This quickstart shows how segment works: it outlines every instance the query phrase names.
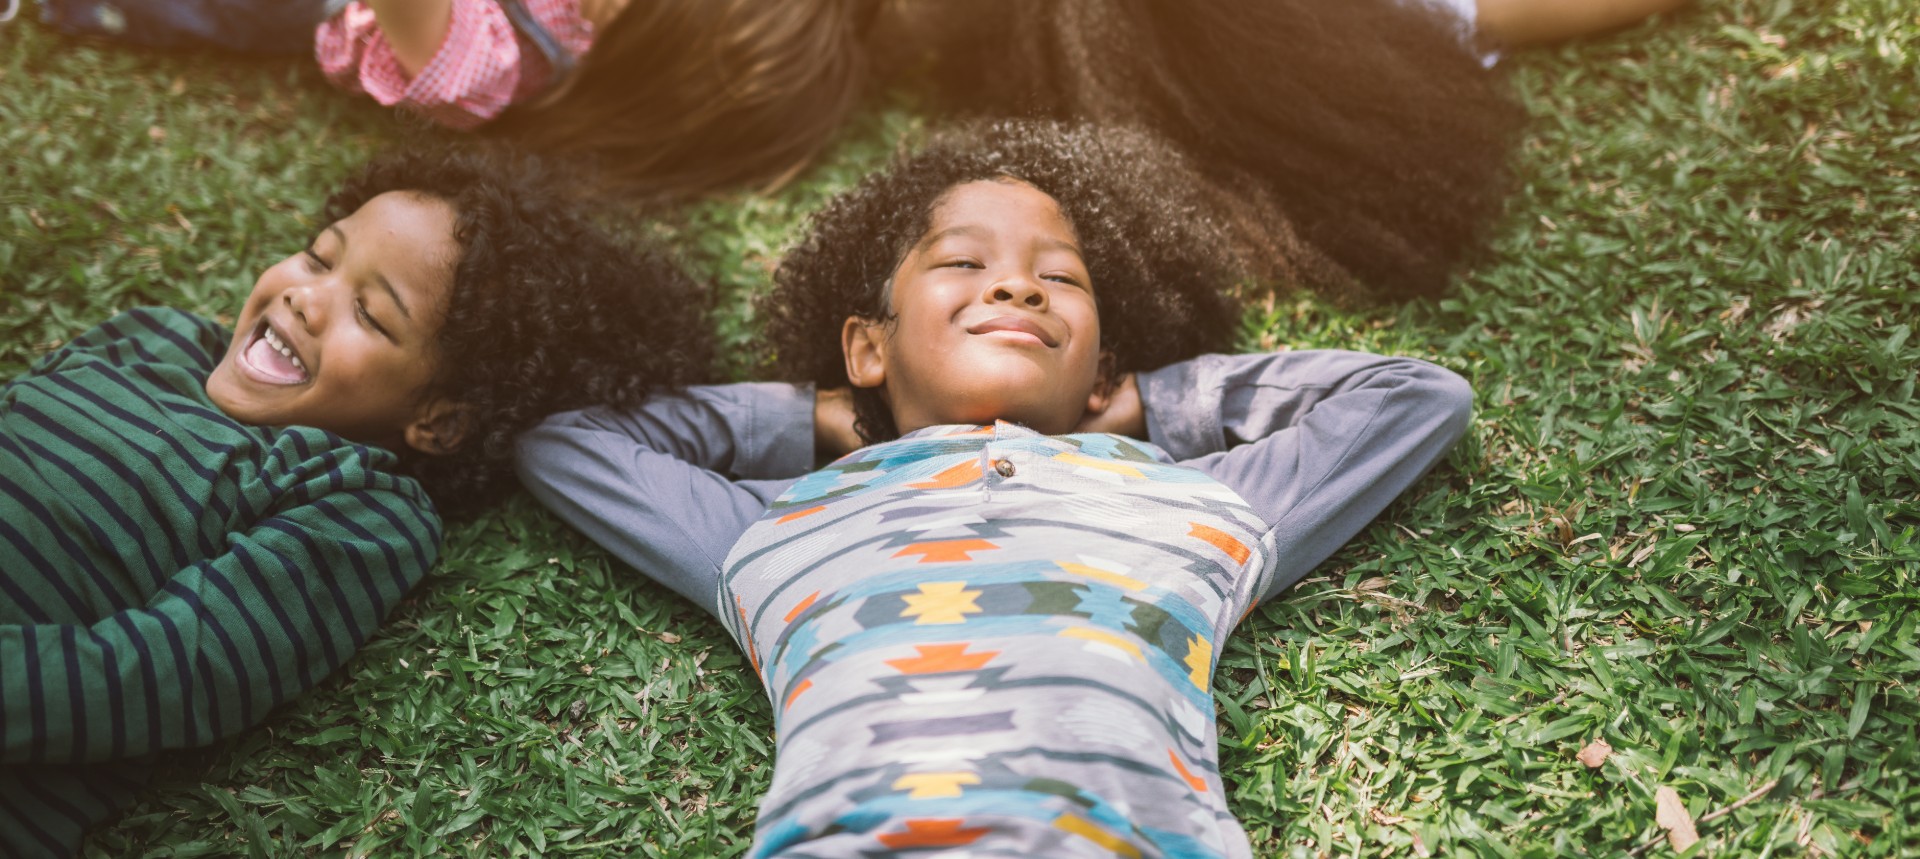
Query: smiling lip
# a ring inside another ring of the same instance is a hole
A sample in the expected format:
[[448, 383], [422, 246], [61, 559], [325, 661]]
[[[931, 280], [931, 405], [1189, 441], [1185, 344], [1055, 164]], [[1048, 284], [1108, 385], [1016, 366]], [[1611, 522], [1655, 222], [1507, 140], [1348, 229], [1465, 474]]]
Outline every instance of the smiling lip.
[[967, 328], [968, 333], [978, 335], [1000, 332], [1026, 335], [1050, 348], [1057, 345], [1057, 340], [1033, 321], [1021, 317], [1004, 315], [994, 317], [975, 324]]
[[[236, 358], [236, 364], [244, 370], [246, 375], [263, 384], [282, 386], [305, 384], [312, 380], [311, 370], [280, 329], [274, 327], [264, 316]], [[292, 355], [281, 355], [274, 345], [275, 341], [286, 345]], [[272, 351], [274, 355], [263, 355]]]

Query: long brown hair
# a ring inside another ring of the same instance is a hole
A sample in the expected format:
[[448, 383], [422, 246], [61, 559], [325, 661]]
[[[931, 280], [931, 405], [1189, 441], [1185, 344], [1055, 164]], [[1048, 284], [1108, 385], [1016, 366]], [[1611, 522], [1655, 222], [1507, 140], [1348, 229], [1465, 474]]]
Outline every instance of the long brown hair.
[[622, 184], [620, 190], [655, 199], [679, 199], [742, 183], [777, 184], [815, 157], [851, 110], [865, 85], [864, 53], [858, 43], [861, 13], [868, 4], [857, 0], [634, 0], [601, 31], [562, 92], [546, 102], [514, 107], [493, 127], [529, 147], [541, 151], [592, 156], [601, 174]]

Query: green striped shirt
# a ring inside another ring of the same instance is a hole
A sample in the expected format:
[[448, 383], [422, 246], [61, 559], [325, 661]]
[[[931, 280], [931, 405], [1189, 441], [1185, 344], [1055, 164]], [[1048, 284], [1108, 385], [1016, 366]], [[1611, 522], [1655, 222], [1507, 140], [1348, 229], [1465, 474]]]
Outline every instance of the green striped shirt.
[[204, 745], [258, 723], [275, 706], [313, 686], [357, 649], [437, 557], [442, 523], [417, 482], [394, 474], [395, 455], [318, 429], [245, 426], [223, 415], [205, 395], [204, 382], [227, 348], [229, 333], [209, 320], [169, 309], [139, 309], [116, 316], [43, 359], [30, 372], [0, 388], [0, 855], [57, 855], [74, 853], [85, 830], [131, 797], [147, 754]]

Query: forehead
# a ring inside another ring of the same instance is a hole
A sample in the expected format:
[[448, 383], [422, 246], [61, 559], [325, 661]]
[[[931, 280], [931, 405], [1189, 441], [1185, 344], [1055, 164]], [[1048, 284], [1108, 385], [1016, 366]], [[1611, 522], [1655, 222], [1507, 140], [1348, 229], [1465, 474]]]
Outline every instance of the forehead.
[[455, 218], [452, 206], [442, 199], [408, 191], [387, 191], [373, 197], [339, 222], [343, 228], [351, 226], [356, 238], [372, 243], [407, 245], [423, 251], [450, 250], [455, 243], [453, 234]]
[[1043, 232], [1071, 237], [1073, 232], [1054, 198], [1030, 184], [1016, 179], [1003, 178], [991, 180], [976, 180], [952, 186], [938, 201], [933, 211], [928, 233], [932, 235], [957, 227], [974, 226], [987, 228], [995, 232]]
[[438, 198], [407, 191], [389, 191], [371, 198], [337, 225], [345, 236], [348, 253], [366, 253], [367, 261], [398, 288], [438, 297], [451, 286], [454, 265], [461, 252], [454, 236], [456, 217], [452, 205]]

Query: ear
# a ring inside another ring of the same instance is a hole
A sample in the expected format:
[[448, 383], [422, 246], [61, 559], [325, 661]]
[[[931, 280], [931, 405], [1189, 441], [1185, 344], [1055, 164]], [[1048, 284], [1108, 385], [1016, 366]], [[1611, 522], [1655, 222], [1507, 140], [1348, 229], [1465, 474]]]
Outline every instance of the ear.
[[1091, 416], [1104, 414], [1111, 405], [1122, 376], [1116, 372], [1117, 360], [1111, 351], [1102, 351], [1099, 358], [1095, 382], [1088, 398], [1085, 414]]
[[445, 456], [456, 450], [464, 440], [469, 430], [470, 411], [462, 404], [445, 399], [434, 399], [421, 407], [413, 420], [404, 430], [404, 441], [409, 448], [429, 456]]
[[842, 342], [848, 380], [853, 387], [876, 388], [884, 384], [886, 375], [886, 349], [884, 323], [868, 320], [858, 316], [849, 316], [843, 325]]

